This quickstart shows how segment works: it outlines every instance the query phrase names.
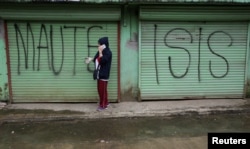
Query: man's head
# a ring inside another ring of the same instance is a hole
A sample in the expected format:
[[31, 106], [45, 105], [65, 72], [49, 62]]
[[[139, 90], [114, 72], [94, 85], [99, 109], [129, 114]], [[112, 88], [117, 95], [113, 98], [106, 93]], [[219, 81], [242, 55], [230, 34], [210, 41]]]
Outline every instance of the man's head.
[[98, 44], [99, 46], [104, 44], [108, 49], [109, 45], [108, 37], [103, 37], [98, 40]]

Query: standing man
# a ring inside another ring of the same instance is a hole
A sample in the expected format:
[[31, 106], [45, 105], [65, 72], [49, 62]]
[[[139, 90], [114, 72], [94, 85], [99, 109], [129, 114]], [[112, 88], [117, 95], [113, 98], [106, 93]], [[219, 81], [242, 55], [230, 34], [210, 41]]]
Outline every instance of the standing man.
[[109, 47], [109, 44], [108, 37], [103, 37], [98, 40], [98, 50], [93, 60], [95, 64], [96, 69], [98, 69], [99, 70], [97, 74], [97, 88], [99, 96], [99, 100], [100, 100], [98, 109], [96, 110], [101, 111], [107, 109], [108, 104], [109, 104], [108, 100], [108, 96], [107, 87], [109, 79], [111, 66], [112, 58], [112, 53]]

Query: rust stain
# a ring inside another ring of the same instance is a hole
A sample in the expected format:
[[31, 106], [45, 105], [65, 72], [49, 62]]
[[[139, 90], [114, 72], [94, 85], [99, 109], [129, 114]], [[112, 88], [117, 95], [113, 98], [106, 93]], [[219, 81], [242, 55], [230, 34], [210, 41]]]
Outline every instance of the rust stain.
[[3, 97], [2, 98], [2, 99], [7, 100], [8, 100], [8, 94], [9, 96], [8, 91], [8, 83], [5, 83], [4, 88], [4, 90], [1, 90], [2, 94], [2, 96], [5, 96]]
[[250, 89], [249, 84], [250, 86], [250, 80], [248, 79], [246, 84], [245, 87], [245, 96], [246, 98], [250, 98]]
[[4, 39], [4, 24], [2, 20], [0, 20], [0, 39]]
[[133, 33], [133, 35], [132, 39], [129, 39], [126, 44], [126, 47], [133, 50], [138, 50], [138, 34], [137, 33]]
[[2, 88], [0, 86], [0, 99], [2, 99], [2, 94], [3, 96], [2, 92]]
[[128, 89], [123, 93], [122, 93], [121, 97], [123, 102], [124, 101], [136, 101], [137, 100], [137, 96], [136, 98], [133, 92], [133, 87], [129, 87], [129, 89]]

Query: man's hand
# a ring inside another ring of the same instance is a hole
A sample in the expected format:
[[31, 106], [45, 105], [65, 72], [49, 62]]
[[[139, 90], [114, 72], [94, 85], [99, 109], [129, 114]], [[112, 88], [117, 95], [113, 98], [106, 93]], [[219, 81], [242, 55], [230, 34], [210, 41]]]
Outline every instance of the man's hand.
[[86, 57], [85, 60], [85, 64], [88, 64], [94, 59], [90, 57]]
[[106, 46], [102, 45], [98, 47], [99, 55], [99, 57], [102, 57], [102, 55], [103, 57], [102, 52], [105, 47]]

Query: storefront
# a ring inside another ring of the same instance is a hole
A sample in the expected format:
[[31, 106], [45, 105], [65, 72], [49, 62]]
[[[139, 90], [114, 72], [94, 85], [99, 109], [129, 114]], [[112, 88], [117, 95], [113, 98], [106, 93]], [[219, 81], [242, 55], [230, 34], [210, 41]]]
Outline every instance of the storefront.
[[[5, 22], [7, 34], [6, 40], [8, 65], [10, 92], [10, 100], [14, 102], [95, 102], [99, 99], [97, 94], [96, 83], [93, 79], [92, 74], [94, 67], [94, 63], [87, 65], [84, 62], [84, 58], [89, 56], [93, 57], [97, 50], [97, 41], [100, 37], [105, 36], [109, 37], [110, 47], [113, 53], [111, 76], [108, 87], [109, 97], [110, 101], [117, 101], [119, 89], [118, 84], [119, 33], [120, 7], [98, 7], [71, 5], [47, 5], [42, 5], [18, 6], [18, 12], [12, 5], [11, 9], [5, 8], [2, 9], [3, 14], [1, 14]], [[63, 10], [67, 7], [67, 11]]]
[[140, 12], [140, 50], [140, 61], [139, 65], [140, 69], [139, 78], [140, 76], [140, 96], [141, 100], [163, 99], [192, 99], [215, 98], [244, 98], [245, 93], [246, 71], [247, 58], [249, 46], [249, 29], [250, 11], [243, 7], [239, 8], [225, 7], [221, 11], [222, 7], [141, 7]]
[[0, 3], [0, 53], [3, 58], [0, 62], [0, 100], [4, 101], [17, 102], [98, 102], [96, 83], [92, 78], [93, 65], [84, 65], [84, 57], [93, 56], [97, 49], [97, 40], [103, 36], [108, 36], [113, 56], [111, 72], [108, 88], [109, 99], [112, 103], [118, 101], [190, 99], [247, 98], [250, 94], [249, 43], [250, 37], [250, 3], [237, 0], [230, 2], [226, 0], [214, 1], [181, 1], [175, 0], [170, 2], [153, 0], [145, 1], [83, 1], [55, 1], [35, 2], [28, 0], [24, 2]]

